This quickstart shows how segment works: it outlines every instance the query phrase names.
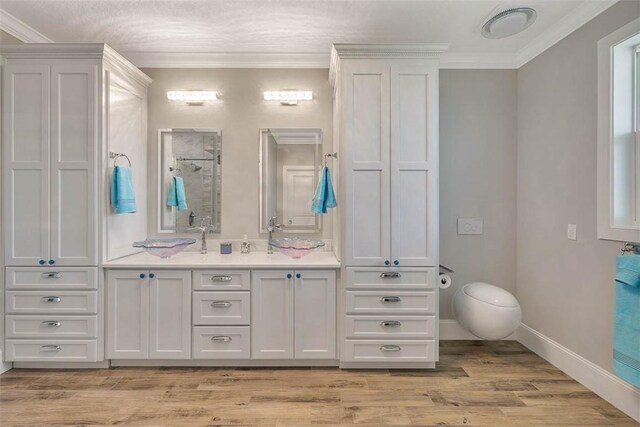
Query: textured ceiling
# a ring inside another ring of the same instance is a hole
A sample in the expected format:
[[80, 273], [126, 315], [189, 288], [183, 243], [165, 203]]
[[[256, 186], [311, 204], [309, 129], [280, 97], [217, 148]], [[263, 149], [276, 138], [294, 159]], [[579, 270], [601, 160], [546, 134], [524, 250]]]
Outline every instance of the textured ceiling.
[[[186, 0], [0, 0], [0, 8], [57, 42], [106, 42], [120, 52], [181, 52], [232, 53], [251, 52], [274, 53], [328, 53], [333, 42], [401, 43], [449, 43], [451, 53], [515, 53], [555, 24], [566, 17], [584, 1], [578, 0], [537, 0], [527, 1], [455, 0], [441, 1], [417, 0]], [[537, 22], [521, 34], [502, 40], [487, 40], [480, 36], [480, 25], [495, 9], [509, 5], [526, 5], [536, 8], [539, 14]]]

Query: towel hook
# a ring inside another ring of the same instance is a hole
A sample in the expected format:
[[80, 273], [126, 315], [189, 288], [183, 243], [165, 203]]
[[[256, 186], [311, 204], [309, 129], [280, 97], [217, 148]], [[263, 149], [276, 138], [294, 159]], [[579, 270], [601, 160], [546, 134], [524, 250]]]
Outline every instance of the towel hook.
[[622, 255], [624, 255], [627, 253], [637, 254], [640, 255], [640, 244], [637, 244], [629, 242], [625, 242], [621, 251]]
[[338, 153], [336, 152], [332, 153], [329, 153], [324, 155], [324, 165], [326, 168], [327, 164], [327, 157], [331, 157], [337, 159], [338, 157]]
[[182, 172], [180, 168], [169, 167], [169, 170], [175, 174], [179, 175], [177, 176], [182, 176]]
[[128, 162], [129, 167], [131, 167], [131, 161], [128, 156], [122, 153], [110, 152], [109, 153], [109, 157], [114, 160], [114, 167], [117, 166], [117, 162], [118, 158], [123, 157], [125, 158]]

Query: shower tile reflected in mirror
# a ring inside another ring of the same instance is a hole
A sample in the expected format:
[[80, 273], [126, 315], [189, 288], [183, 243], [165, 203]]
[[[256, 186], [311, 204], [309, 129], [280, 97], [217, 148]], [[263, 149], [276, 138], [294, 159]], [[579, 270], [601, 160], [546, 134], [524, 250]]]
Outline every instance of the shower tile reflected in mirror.
[[[159, 131], [159, 141], [160, 145], [159, 156], [159, 179], [160, 187], [158, 205], [160, 214], [158, 231], [162, 233], [200, 233], [192, 226], [200, 226], [204, 218], [210, 226], [208, 231], [212, 233], [220, 233], [221, 191], [221, 131], [216, 129], [164, 129]], [[169, 206], [167, 202], [169, 193], [172, 189], [173, 176], [182, 177], [187, 206], [186, 210], [180, 210], [173, 206]]]

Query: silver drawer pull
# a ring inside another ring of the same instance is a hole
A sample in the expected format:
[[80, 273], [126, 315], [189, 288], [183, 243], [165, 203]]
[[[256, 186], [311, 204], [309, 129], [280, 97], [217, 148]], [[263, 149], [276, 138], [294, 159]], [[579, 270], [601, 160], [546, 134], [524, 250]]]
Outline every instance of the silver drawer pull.
[[382, 321], [380, 324], [381, 326], [386, 328], [399, 327], [402, 325], [400, 321]]
[[59, 321], [44, 321], [40, 323], [44, 326], [53, 327], [58, 327], [62, 326], [62, 323]]
[[57, 352], [62, 350], [62, 347], [58, 345], [44, 345], [40, 347], [43, 351], [50, 352]]
[[401, 350], [401, 347], [397, 345], [382, 345], [380, 348], [381, 351], [388, 352], [397, 352]]
[[219, 275], [215, 276], [212, 276], [210, 280], [214, 282], [228, 282], [232, 281], [232, 277], [228, 275]]
[[62, 277], [62, 274], [59, 272], [45, 272], [47, 273], [43, 273], [40, 275], [44, 278], [47, 278], [58, 279]]
[[216, 342], [228, 342], [232, 341], [232, 338], [229, 336], [213, 336], [211, 339], [211, 341]]
[[401, 277], [401, 273], [397, 272], [384, 272], [380, 274], [380, 277], [385, 279], [388, 278], [399, 278]]
[[232, 306], [232, 303], [228, 301], [213, 301], [211, 304], [212, 307], [217, 308], [227, 308]]
[[61, 302], [61, 298], [56, 296], [47, 296], [41, 298], [42, 301], [48, 303], [57, 303]]
[[401, 301], [401, 298], [397, 296], [385, 296], [380, 299], [381, 302], [386, 303], [396, 303]]

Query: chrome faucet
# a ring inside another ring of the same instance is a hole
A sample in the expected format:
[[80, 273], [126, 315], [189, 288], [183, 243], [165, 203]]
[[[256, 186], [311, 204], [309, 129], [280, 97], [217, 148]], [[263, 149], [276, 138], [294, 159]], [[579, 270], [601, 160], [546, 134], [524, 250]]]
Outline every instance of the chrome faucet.
[[188, 229], [193, 230], [197, 230], [201, 231], [201, 247], [200, 254], [207, 254], [208, 251], [206, 241], [206, 234], [212, 226], [212, 220], [210, 216], [206, 216], [201, 219], [201, 226], [197, 227], [192, 227]]
[[276, 230], [280, 230], [284, 227], [282, 225], [277, 223], [277, 216], [274, 212], [274, 216], [269, 219], [267, 228], [268, 234], [268, 239], [267, 254], [273, 254], [273, 247], [271, 243], [272, 237], [272, 233]]

